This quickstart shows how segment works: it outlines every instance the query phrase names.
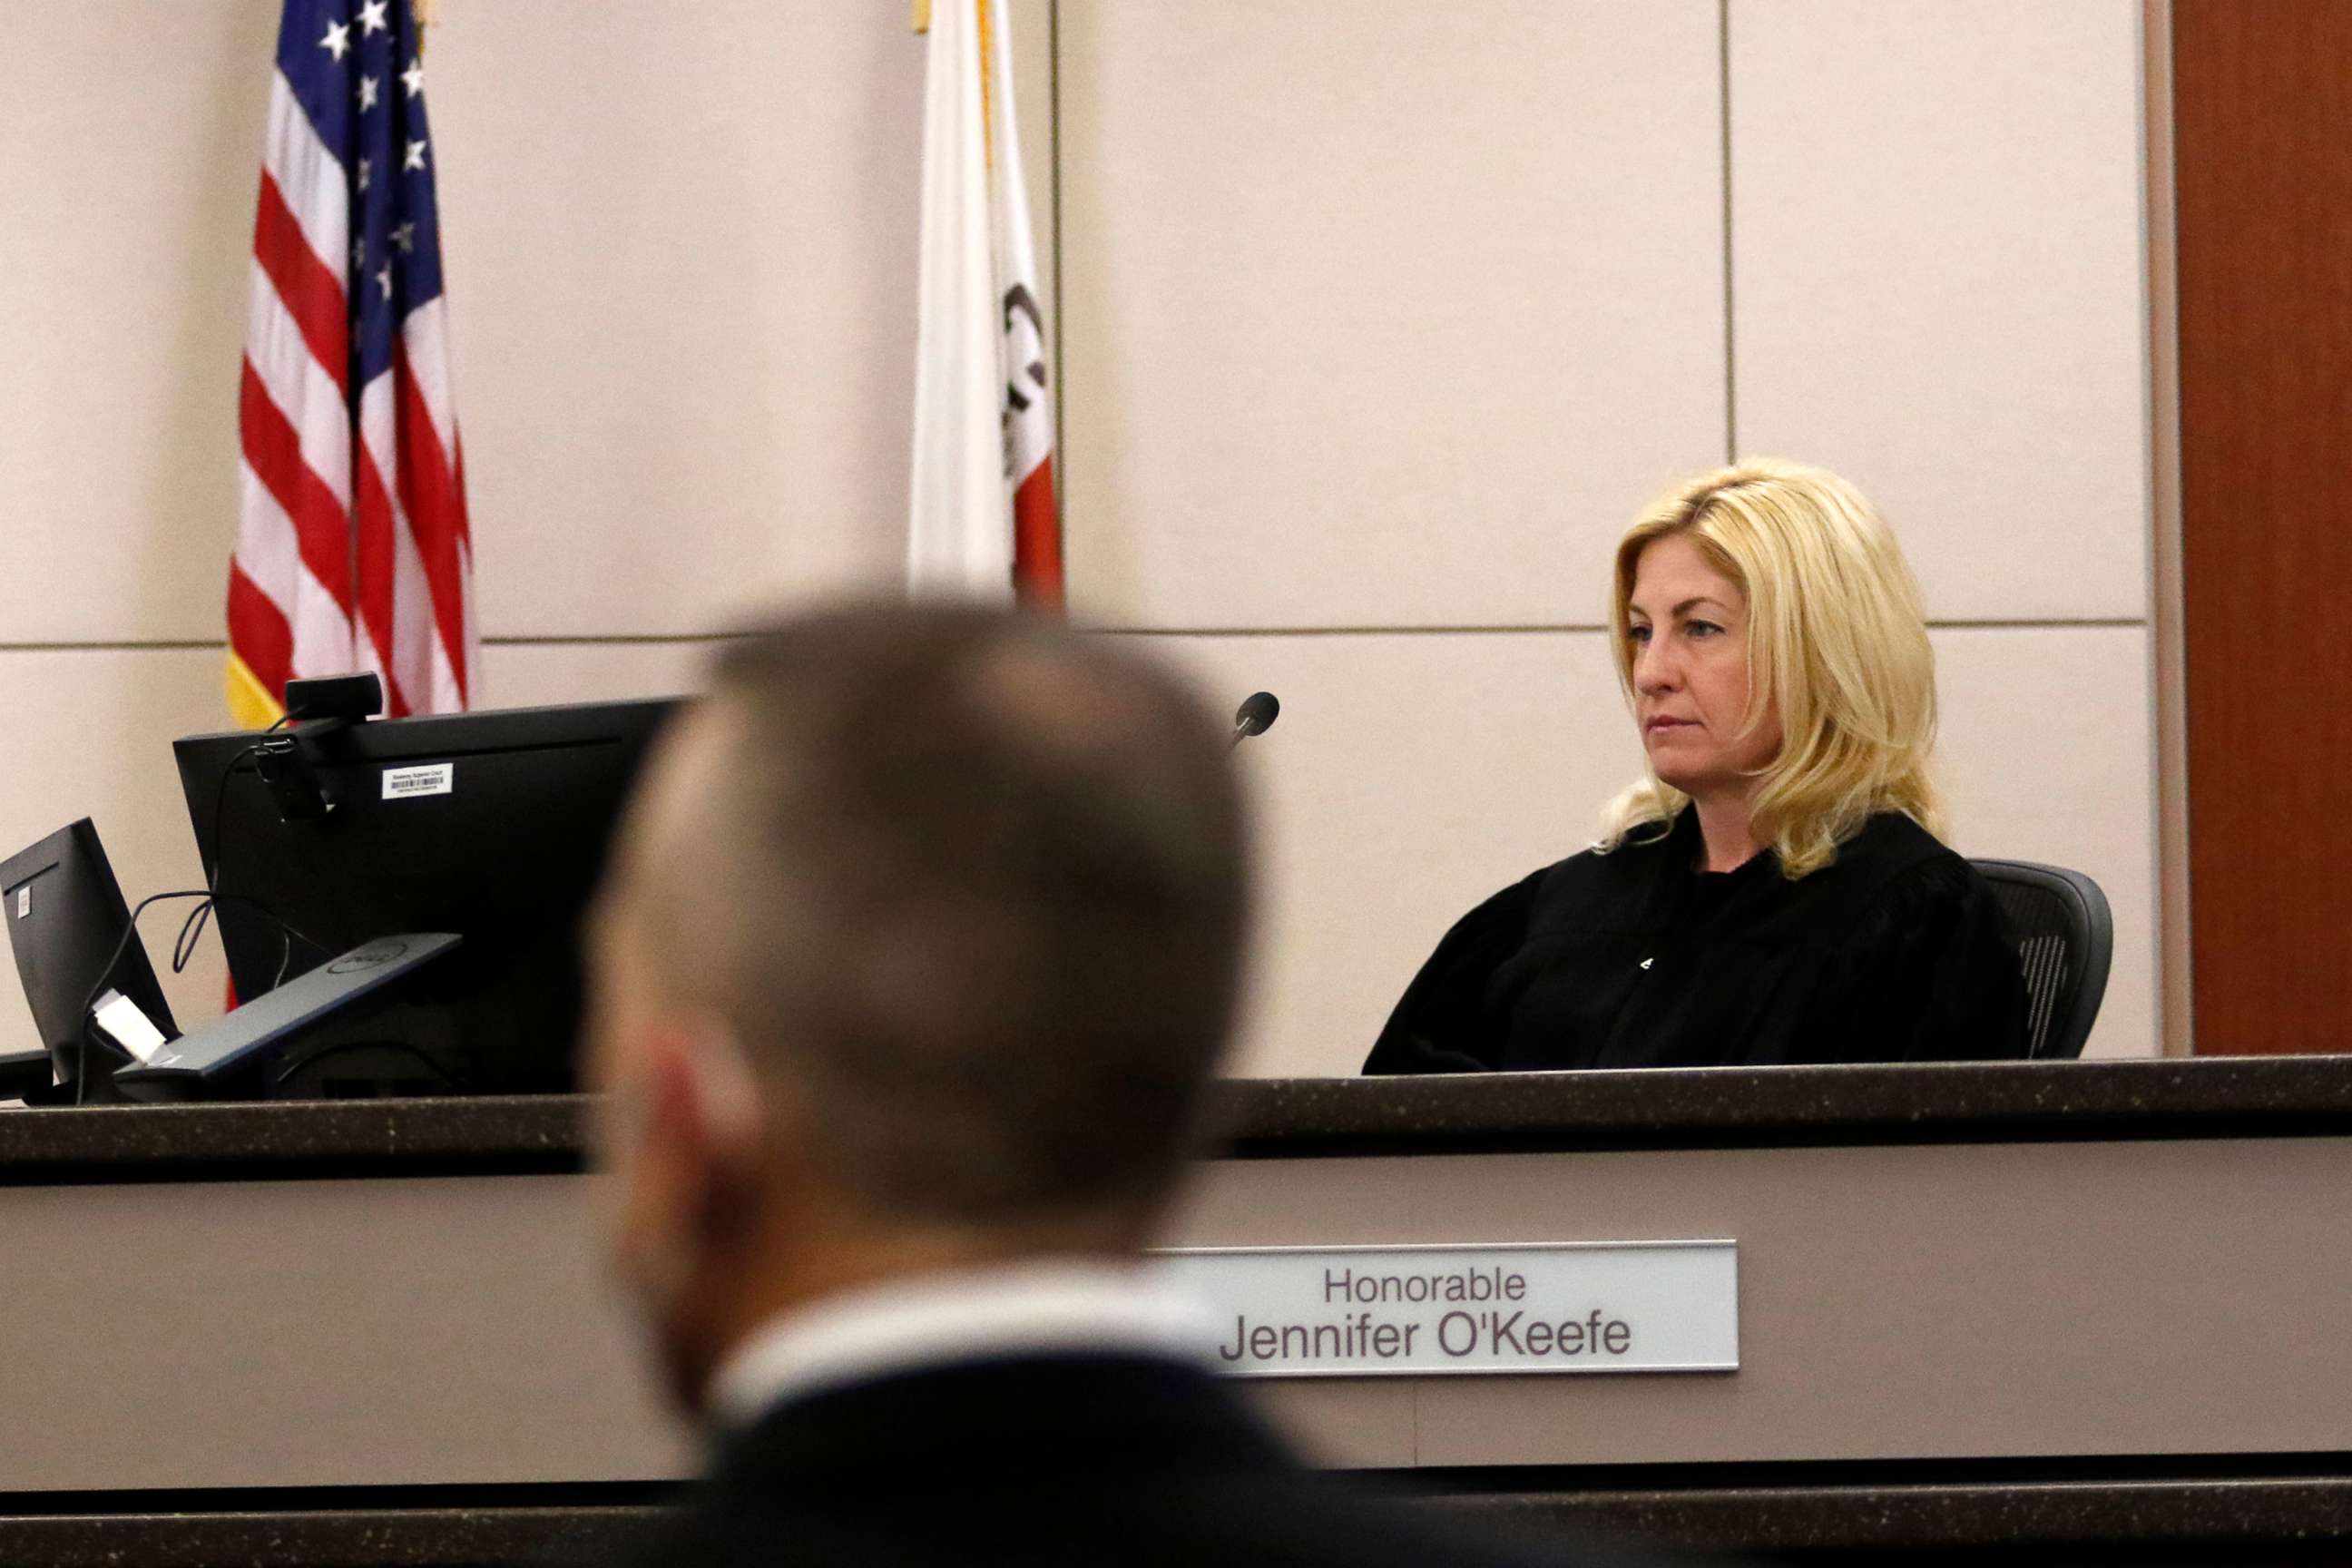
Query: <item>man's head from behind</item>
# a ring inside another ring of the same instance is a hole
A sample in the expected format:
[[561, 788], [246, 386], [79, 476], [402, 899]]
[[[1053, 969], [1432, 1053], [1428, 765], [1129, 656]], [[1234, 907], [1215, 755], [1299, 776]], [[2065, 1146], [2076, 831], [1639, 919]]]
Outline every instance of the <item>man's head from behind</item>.
[[698, 1404], [717, 1359], [768, 1315], [835, 1290], [920, 1271], [1046, 1253], [1129, 1251], [1145, 1237], [1181, 1165], [1199, 1101], [1232, 1025], [1247, 914], [1244, 818], [1215, 722], [1175, 680], [1113, 641], [978, 609], [870, 605], [816, 615], [730, 646], [707, 700], [684, 712], [657, 750], [617, 842], [593, 930], [589, 1076], [609, 1095], [603, 1142], [618, 1186], [613, 1245], [624, 1272], [647, 1307], [679, 1396]]

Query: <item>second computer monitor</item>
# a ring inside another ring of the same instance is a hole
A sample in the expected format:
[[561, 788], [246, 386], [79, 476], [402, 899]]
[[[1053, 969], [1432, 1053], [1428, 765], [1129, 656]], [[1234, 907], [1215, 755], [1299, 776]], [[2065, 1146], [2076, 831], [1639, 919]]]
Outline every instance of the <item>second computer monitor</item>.
[[[461, 934], [465, 947], [440, 964], [394, 1018], [371, 1026], [446, 1063], [461, 1088], [488, 1092], [555, 1091], [570, 1088], [572, 1050], [582, 1005], [578, 931], [618, 816], [646, 747], [674, 703], [642, 701], [506, 710], [360, 723], [305, 740], [303, 759], [330, 805], [322, 816], [286, 817], [281, 799], [256, 768], [257, 736], [248, 732], [189, 737], [174, 743], [179, 773], [201, 854], [226, 899], [216, 910], [233, 980], [241, 996], [254, 996], [336, 952], [389, 933], [433, 930]], [[286, 938], [278, 921], [320, 944]]]
[[70, 1083], [81, 1072], [84, 1050], [89, 1050], [91, 1068], [82, 1098], [115, 1100], [106, 1075], [126, 1058], [86, 1036], [87, 1006], [95, 992], [110, 987], [135, 1004], [165, 1037], [175, 1032], [173, 1019], [142, 942], [130, 932], [130, 912], [91, 820], [83, 817], [0, 862], [0, 911], [37, 1028], [59, 1081]]

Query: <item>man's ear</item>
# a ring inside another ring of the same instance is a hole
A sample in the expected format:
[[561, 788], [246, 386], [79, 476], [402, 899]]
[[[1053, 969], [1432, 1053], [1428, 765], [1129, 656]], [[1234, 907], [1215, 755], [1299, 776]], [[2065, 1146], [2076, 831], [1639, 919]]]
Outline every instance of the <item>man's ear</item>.
[[676, 1195], [700, 1229], [725, 1229], [738, 1217], [760, 1184], [764, 1122], [756, 1080], [730, 1029], [715, 1019], [693, 1018], [649, 1027], [638, 1047], [637, 1130], [640, 1150], [669, 1172], [683, 1189]]

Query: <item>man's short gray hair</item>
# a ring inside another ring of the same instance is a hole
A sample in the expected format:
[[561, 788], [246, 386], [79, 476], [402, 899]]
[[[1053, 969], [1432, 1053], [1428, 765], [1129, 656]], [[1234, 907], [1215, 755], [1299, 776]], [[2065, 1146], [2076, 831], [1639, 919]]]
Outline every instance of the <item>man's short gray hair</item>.
[[782, 1131], [806, 1142], [845, 1194], [884, 1213], [929, 1223], [1018, 1224], [1099, 1212], [1147, 1215], [1181, 1168], [1202, 1092], [1231, 1032], [1249, 913], [1244, 816], [1218, 723], [1186, 688], [1132, 647], [1025, 616], [963, 607], [870, 605], [803, 617], [730, 645], [719, 660], [710, 710], [725, 733], [726, 777], [676, 864], [644, 868], [657, 896], [647, 937], [663, 980], [729, 1019], [774, 1099], [797, 1108]]

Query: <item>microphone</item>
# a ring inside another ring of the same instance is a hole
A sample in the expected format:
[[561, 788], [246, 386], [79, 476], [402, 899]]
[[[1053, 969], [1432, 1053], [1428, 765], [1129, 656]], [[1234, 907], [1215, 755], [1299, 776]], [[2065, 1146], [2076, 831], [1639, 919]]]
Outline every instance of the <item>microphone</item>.
[[1271, 692], [1261, 691], [1252, 695], [1240, 704], [1235, 715], [1235, 727], [1230, 749], [1237, 747], [1244, 739], [1265, 732], [1274, 723], [1280, 710], [1279, 701]]

